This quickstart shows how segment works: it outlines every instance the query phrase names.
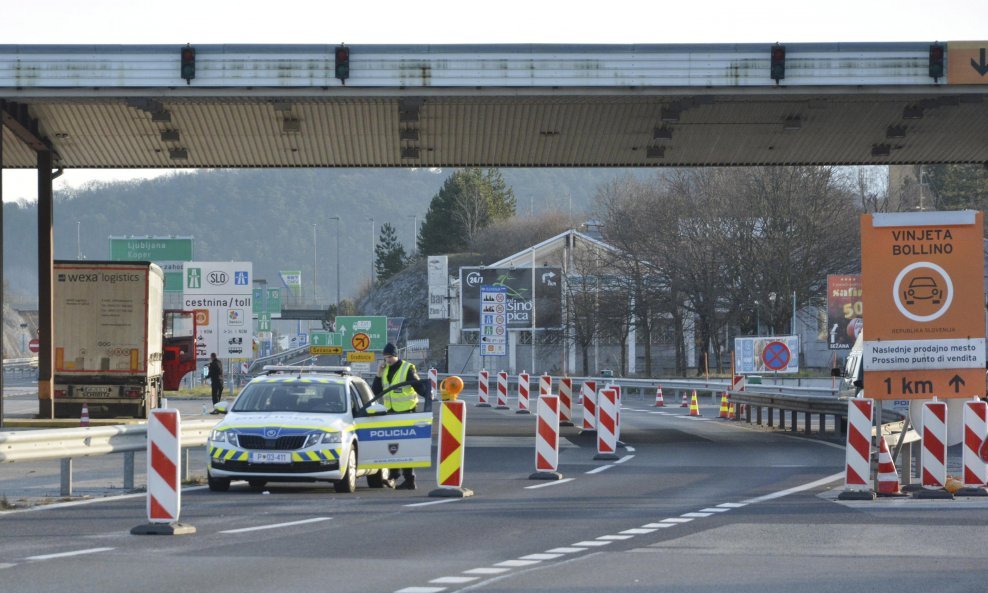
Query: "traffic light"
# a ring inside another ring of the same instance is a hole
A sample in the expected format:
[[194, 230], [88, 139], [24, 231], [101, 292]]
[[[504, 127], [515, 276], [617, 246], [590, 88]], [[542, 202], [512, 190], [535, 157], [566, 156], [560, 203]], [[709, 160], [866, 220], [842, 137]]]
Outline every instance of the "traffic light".
[[770, 72], [771, 78], [777, 82], [785, 78], [785, 46], [777, 43], [771, 47], [771, 61]]
[[929, 46], [929, 67], [928, 65], [929, 76], [936, 81], [940, 78], [944, 78], [944, 45], [936, 43]]
[[336, 47], [335, 54], [335, 76], [345, 84], [345, 80], [349, 78], [350, 70], [349, 60], [350, 52], [349, 48], [342, 45]]
[[187, 84], [191, 84], [191, 80], [195, 77], [195, 72], [196, 66], [195, 62], [196, 58], [196, 50], [190, 44], [180, 49], [181, 63], [181, 77], [187, 81]]

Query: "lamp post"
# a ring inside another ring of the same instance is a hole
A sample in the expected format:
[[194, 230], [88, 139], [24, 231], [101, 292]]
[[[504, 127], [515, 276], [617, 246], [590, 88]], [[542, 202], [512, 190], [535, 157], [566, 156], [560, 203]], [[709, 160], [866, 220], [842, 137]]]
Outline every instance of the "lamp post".
[[337, 315], [339, 314], [340, 296], [340, 230], [341, 220], [339, 216], [333, 216], [328, 219], [336, 221], [336, 301]]
[[775, 320], [775, 314], [774, 309], [777, 298], [777, 294], [774, 292], [770, 292], [768, 295], [770, 306], [770, 320], [771, 318], [770, 327], [770, 332], [774, 334], [775, 330], [774, 322]]
[[756, 335], [761, 337], [760, 316], [760, 310], [759, 301], [755, 299], [754, 303], [756, 310]]
[[371, 265], [370, 269], [371, 271], [370, 280], [371, 290], [374, 286], [375, 268], [375, 243], [376, 245], [375, 236], [375, 219], [372, 217], [367, 217], [371, 225]]
[[77, 220], [77, 260], [83, 259], [81, 248], [81, 221]]
[[411, 242], [409, 252], [409, 257], [415, 253], [417, 241], [417, 214], [410, 216], [413, 220], [413, 230]]
[[314, 222], [312, 225], [313, 233], [313, 258], [314, 263], [313, 278], [313, 299], [315, 304], [318, 304], [318, 291], [317, 272], [318, 268], [317, 249], [317, 226]]

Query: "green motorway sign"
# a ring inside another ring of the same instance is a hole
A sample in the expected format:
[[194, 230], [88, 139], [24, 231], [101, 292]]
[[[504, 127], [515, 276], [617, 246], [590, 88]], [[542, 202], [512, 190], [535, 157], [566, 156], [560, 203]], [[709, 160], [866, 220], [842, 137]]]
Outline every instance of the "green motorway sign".
[[182, 280], [182, 262], [193, 261], [193, 247], [194, 239], [190, 237], [117, 237], [110, 236], [109, 241], [110, 261], [151, 261], [162, 267], [165, 279], [164, 290], [170, 292], [181, 292], [183, 287]]
[[309, 343], [313, 346], [342, 346], [342, 334], [338, 332], [318, 331], [312, 331], [310, 334]]
[[358, 334], [366, 334], [369, 338], [369, 343], [362, 350], [367, 351], [382, 351], [387, 341], [387, 316], [337, 316], [336, 321], [336, 329], [342, 336], [342, 346], [345, 351], [355, 351], [361, 349], [354, 346], [353, 341], [354, 336]]

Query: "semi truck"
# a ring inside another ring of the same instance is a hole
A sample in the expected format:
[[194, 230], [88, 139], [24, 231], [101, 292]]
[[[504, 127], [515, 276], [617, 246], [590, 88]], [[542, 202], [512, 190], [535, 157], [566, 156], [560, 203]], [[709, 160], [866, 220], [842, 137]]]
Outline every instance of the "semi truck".
[[85, 403], [92, 418], [128, 417], [147, 418], [150, 409], [157, 407], [164, 388], [176, 390], [184, 373], [195, 369], [195, 324], [193, 311], [163, 311], [164, 276], [160, 266], [147, 262], [58, 260], [54, 262], [53, 351], [54, 414], [56, 418], [78, 418]]

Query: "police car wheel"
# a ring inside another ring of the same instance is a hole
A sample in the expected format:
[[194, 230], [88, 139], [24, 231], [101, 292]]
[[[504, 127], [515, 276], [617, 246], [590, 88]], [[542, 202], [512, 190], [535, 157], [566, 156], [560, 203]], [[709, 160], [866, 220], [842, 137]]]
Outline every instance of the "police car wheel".
[[351, 447], [347, 457], [346, 468], [341, 478], [334, 483], [334, 488], [337, 493], [353, 493], [356, 489], [356, 454], [354, 448]]
[[367, 478], [368, 486], [372, 488], [395, 488], [395, 478], [391, 474], [391, 469], [384, 468], [375, 473], [368, 475]]
[[215, 478], [209, 474], [208, 479], [208, 486], [210, 491], [219, 492], [225, 492], [229, 490], [230, 484], [230, 479], [224, 478]]

